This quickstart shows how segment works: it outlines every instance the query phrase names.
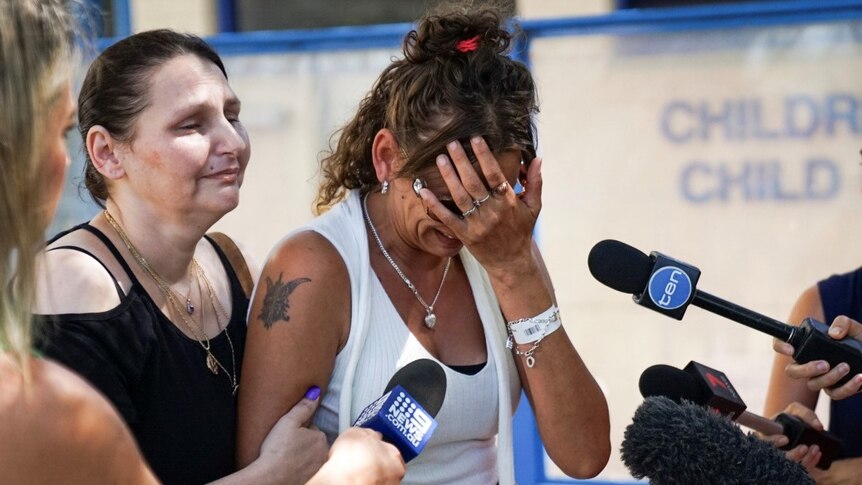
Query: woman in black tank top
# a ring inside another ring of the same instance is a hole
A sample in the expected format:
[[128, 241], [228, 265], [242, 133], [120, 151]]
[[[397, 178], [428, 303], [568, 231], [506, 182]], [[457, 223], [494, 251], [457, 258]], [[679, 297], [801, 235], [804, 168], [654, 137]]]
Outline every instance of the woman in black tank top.
[[[250, 152], [247, 133], [239, 119], [240, 101], [230, 87], [222, 60], [206, 43], [197, 37], [160, 29], [134, 35], [107, 48], [89, 68], [79, 100], [79, 127], [86, 150], [85, 183], [95, 201], [105, 209], [88, 222], [56, 236], [45, 253], [48, 287], [39, 305], [42, 318], [51, 323], [40, 344], [45, 354], [79, 373], [105, 394], [126, 420], [151, 468], [163, 483], [196, 484], [224, 478], [241, 483], [279, 483], [336, 478], [346, 467], [324, 465], [328, 451], [322, 433], [304, 427], [314, 411], [318, 392], [313, 389], [277, 425], [260, 448], [260, 458], [239, 471], [235, 465], [236, 407], [245, 340], [245, 321], [252, 278], [243, 256], [229, 238], [204, 236], [208, 228], [236, 206]], [[373, 434], [358, 431], [349, 437], [372, 449], [382, 445]], [[365, 467], [395, 460], [393, 454], [385, 455]]]

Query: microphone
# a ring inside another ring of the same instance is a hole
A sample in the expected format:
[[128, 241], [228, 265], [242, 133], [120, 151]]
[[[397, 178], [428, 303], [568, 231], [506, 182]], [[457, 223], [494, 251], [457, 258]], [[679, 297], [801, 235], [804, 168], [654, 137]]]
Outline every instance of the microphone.
[[442, 406], [445, 397], [447, 384], [445, 372], [437, 362], [429, 359], [419, 359], [404, 366], [395, 373], [385, 388], [383, 395], [364, 409], [352, 426], [372, 429], [381, 433], [384, 440], [396, 446], [401, 453], [405, 463], [416, 457], [424, 448], [437, 426], [436, 416]]
[[835, 386], [840, 386], [862, 371], [862, 342], [852, 338], [834, 340], [827, 335], [828, 325], [807, 317], [799, 327], [791, 326], [717, 297], [695, 288], [701, 271], [693, 266], [654, 251], [648, 256], [636, 248], [615, 240], [599, 241], [591, 250], [588, 259], [588, 265], [591, 273], [598, 281], [618, 291], [633, 294], [633, 300], [638, 304], [681, 321], [689, 303], [789, 343], [794, 347], [793, 357], [796, 362], [803, 363], [823, 359], [833, 367], [844, 361], [851, 370]]
[[814, 484], [813, 480], [799, 463], [786, 459], [784, 454], [768, 443], [743, 433], [725, 417], [710, 412], [700, 406], [686, 402], [678, 404], [665, 397], [647, 397], [635, 413], [632, 422], [626, 429], [621, 447], [621, 460], [636, 479], [648, 478], [652, 485], [777, 483]]
[[821, 458], [816, 466], [824, 470], [829, 469], [833, 460], [843, 447], [841, 440], [829, 432], [816, 430], [800, 419], [792, 415], [781, 413], [773, 420], [746, 411], [746, 406], [724, 373], [696, 362], [692, 361], [682, 370], [671, 366], [659, 364], [648, 368], [640, 375], [639, 388], [643, 397], [662, 396], [679, 403], [684, 400], [703, 406], [711, 408], [743, 426], [768, 435], [784, 434], [790, 440], [781, 450], [789, 450], [801, 444], [810, 445], [817, 444], [821, 451]]

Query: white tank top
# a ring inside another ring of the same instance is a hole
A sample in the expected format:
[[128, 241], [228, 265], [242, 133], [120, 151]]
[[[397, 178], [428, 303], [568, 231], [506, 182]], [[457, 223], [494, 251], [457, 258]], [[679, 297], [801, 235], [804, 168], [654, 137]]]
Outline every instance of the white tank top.
[[[352, 289], [361, 279], [365, 284], [352, 293], [362, 293], [363, 303], [357, 302], [357, 294], [351, 295], [352, 310], [366, 306], [364, 321], [357, 322], [358, 315], [352, 315], [350, 335], [346, 344], [337, 357], [328, 388], [313, 422], [333, 441], [346, 421], [340, 415], [345, 398], [349, 399], [349, 424], [355, 420], [364, 407], [380, 397], [393, 374], [403, 366], [418, 359], [429, 358], [436, 361], [410, 332], [392, 304], [380, 282], [370, 267], [363, 223], [361, 250], [346, 245], [360, 244], [360, 234], [352, 234], [353, 242], [343, 240], [348, 233], [358, 231], [359, 225], [353, 224], [353, 231], [342, 232], [348, 219], [362, 218], [357, 195], [354, 191], [346, 202], [353, 210], [341, 210], [337, 207], [305, 228], [315, 230], [329, 239], [341, 253], [350, 274]], [[500, 351], [502, 334], [492, 330], [489, 340], [489, 327], [484, 321], [489, 313], [482, 310], [488, 361], [476, 375], [466, 375], [441, 364], [447, 376], [446, 396], [437, 417], [438, 427], [420, 455], [408, 463], [404, 484], [477, 484], [511, 483], [511, 445], [500, 451], [497, 445], [499, 422], [505, 425], [509, 434], [511, 415], [519, 397], [520, 384], [509, 353]], [[501, 381], [508, 383], [505, 395], [508, 405], [504, 415], [500, 413], [501, 397], [498, 392]], [[501, 451], [504, 457], [503, 478], [498, 474], [498, 456]], [[469, 277], [478, 265], [464, 263]], [[345, 391], [344, 382], [352, 377], [353, 386]], [[480, 287], [470, 277], [474, 295]], [[498, 362], [494, 355], [503, 355], [505, 362]], [[505, 381], [500, 380], [499, 369], [504, 371]], [[366, 327], [361, 333], [356, 327]]]

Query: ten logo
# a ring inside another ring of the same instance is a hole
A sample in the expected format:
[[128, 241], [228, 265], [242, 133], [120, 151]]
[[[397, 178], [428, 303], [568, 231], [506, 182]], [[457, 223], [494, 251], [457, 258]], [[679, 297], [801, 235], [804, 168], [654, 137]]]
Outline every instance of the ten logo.
[[651, 277], [648, 286], [648, 291], [650, 298], [656, 306], [663, 309], [672, 310], [679, 308], [687, 302], [692, 292], [692, 284], [690, 278], [685, 272], [678, 268], [673, 266], [665, 266], [656, 271]]

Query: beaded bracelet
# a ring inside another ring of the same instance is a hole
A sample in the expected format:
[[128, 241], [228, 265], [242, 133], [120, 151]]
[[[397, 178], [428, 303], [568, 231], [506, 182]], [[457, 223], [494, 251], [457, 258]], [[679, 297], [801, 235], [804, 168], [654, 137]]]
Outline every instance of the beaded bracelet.
[[[543, 339], [561, 327], [561, 320], [559, 317], [559, 309], [553, 304], [548, 310], [534, 317], [524, 318], [514, 321], [507, 322], [507, 327], [509, 335], [506, 342], [506, 347], [511, 350], [513, 349], [515, 354], [525, 357], [525, 362], [528, 368], [532, 368], [535, 364], [535, 360], [534, 353]], [[521, 344], [533, 343], [527, 351], [521, 351], [514, 347], [514, 343]]]

